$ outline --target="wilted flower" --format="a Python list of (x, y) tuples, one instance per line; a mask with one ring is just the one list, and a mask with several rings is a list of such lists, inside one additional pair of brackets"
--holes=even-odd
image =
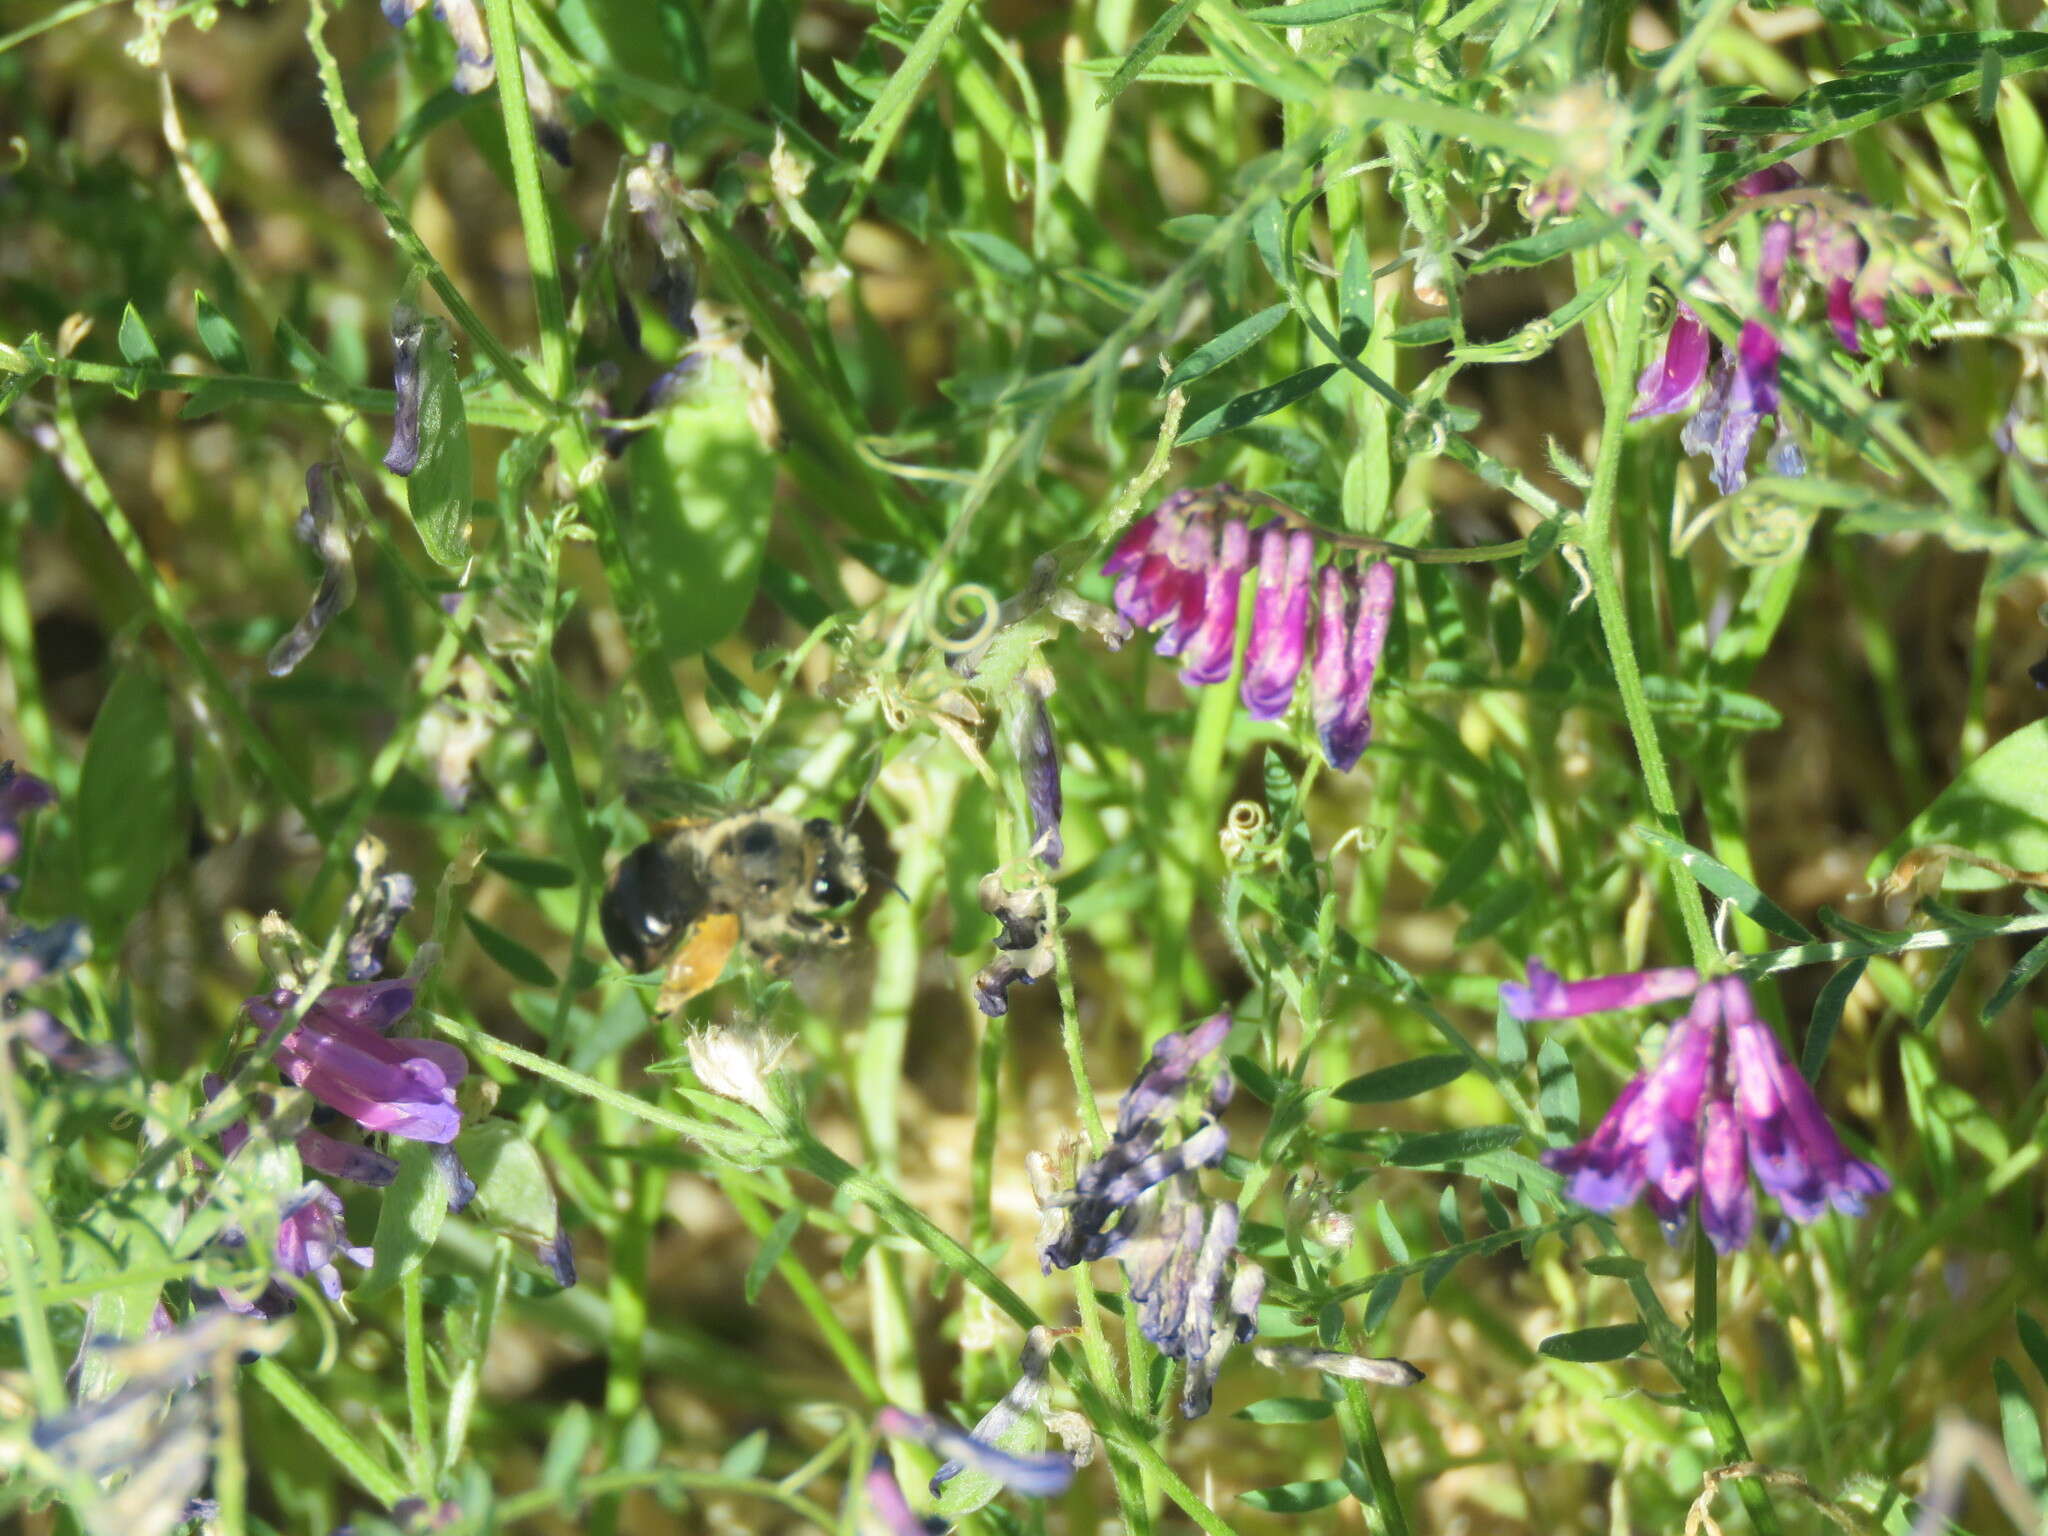
[(992, 1478), (1012, 1491), (1032, 1497), (1050, 1497), (1064, 1492), (1073, 1479), (1073, 1462), (1060, 1453), (1019, 1454), (1002, 1450), (937, 1417), (884, 1406), (876, 1415), (876, 1428), (890, 1437), (914, 1440), (943, 1455)]
[[(1566, 1193), (1589, 1208), (1610, 1213), (1642, 1194), (1675, 1240), (1688, 1204), (1696, 1195), (1702, 1227), (1718, 1251), (1741, 1248), (1753, 1231), (1756, 1210), (1750, 1172), (1794, 1221), (1811, 1222), (1830, 1205), (1850, 1215), (1861, 1214), (1866, 1200), (1891, 1188), (1883, 1171), (1849, 1155), (1778, 1037), (1756, 1013), (1744, 982), (1727, 977), (1700, 985), (1692, 1009), (1672, 1029), (1658, 1063), (1628, 1084), (1590, 1137), (1573, 1146), (1547, 1151), (1543, 1161), (1566, 1177)], [(1584, 1011), (1633, 1004), (1612, 998), (1672, 998), (1678, 971), (1605, 979), (1620, 986), (1583, 985)], [(1674, 978), (1658, 986), (1644, 987), (1643, 976)]]
[(1230, 1015), (1222, 1012), (1188, 1031), (1163, 1035), (1122, 1102), (1114, 1135), (1103, 1152), (1078, 1170), (1073, 1187), (1054, 1196), (1050, 1204), (1066, 1213), (1065, 1225), (1039, 1251), (1045, 1273), (1115, 1254), (1136, 1228), (1129, 1209), (1143, 1193), (1184, 1170), (1214, 1165), (1227, 1151), (1227, 1134), (1216, 1118), (1227, 1104), (1235, 1084), (1228, 1071), (1218, 1069), (1196, 1128), (1162, 1151), (1159, 1145), (1206, 1058), (1220, 1047), (1231, 1026)]
[(1369, 1357), (1302, 1346), (1267, 1344), (1254, 1347), (1253, 1356), (1262, 1364), (1275, 1369), (1295, 1368), (1316, 1370), (1324, 1374), (1382, 1385), (1400, 1387), (1415, 1385), (1425, 1379), (1425, 1373), (1408, 1361), (1390, 1357)]
[[(276, 1059), (288, 1079), (367, 1129), (436, 1144), (452, 1141), (461, 1129), (461, 1113), (455, 1103), (454, 1088), (468, 1073), (467, 1057), (451, 1043), (413, 1038), (388, 1038), (386, 1033), (412, 1006), (416, 986), (408, 979), (328, 988), (300, 1021), (275, 1045)], [(246, 1006), (251, 1018), (267, 1032), (281, 1024), (295, 1001), (294, 993), (284, 989), (250, 1000)]]
[(106, 1398), (79, 1403), (65, 1413), (33, 1424), (29, 1441), (68, 1484), (90, 1483), (95, 1497), (78, 1512), (90, 1536), (165, 1536), (188, 1519), (210, 1470), (214, 1437), (213, 1392), (193, 1389), (201, 1378), (231, 1369), (241, 1353), (273, 1351), (284, 1339), (282, 1331), (222, 1309), (212, 1309), (177, 1327), (131, 1342), (93, 1350), (123, 1385)]
[(1000, 930), (995, 942), (998, 957), (974, 976), (973, 987), (976, 1006), (987, 1017), (1000, 1017), (1008, 1012), (1010, 987), (1034, 983), (1053, 970), (1056, 960), (1045, 918), (1045, 889), (1034, 886), (1008, 891), (998, 873), (991, 872), (980, 882), (979, 897), (981, 908), (999, 921)]
[[(1266, 1283), (1263, 1269), (1236, 1253), (1240, 1214), (1234, 1202), (1222, 1201), (1205, 1208), (1194, 1175), (1180, 1172), (1147, 1194), (1140, 1203), (1133, 1231), (1116, 1253), (1126, 1272), (1130, 1299), (1138, 1305), (1139, 1331), (1167, 1357), (1184, 1361), (1181, 1413), (1191, 1420), (1207, 1413), (1223, 1359), (1234, 1345), (1252, 1338), (1257, 1329), (1257, 1307)], [(1218, 1300), (1224, 1302), (1224, 1316), (1218, 1318)]]
[[(1050, 1391), (1049, 1374), (1052, 1352), (1058, 1338), (1074, 1330), (1035, 1327), (1029, 1331), (1020, 1357), (1018, 1380), (974, 1426), (971, 1437), (982, 1444), (1001, 1448), (1012, 1446), (1018, 1438), (1035, 1435), (1043, 1428)], [(946, 1483), (967, 1469), (967, 1461), (956, 1457), (941, 1465), (930, 1481), (930, 1490), (935, 1497)]]
[[(433, 0), (433, 13), (447, 27), (457, 46), (457, 66), (453, 81), (455, 90), (463, 94), (474, 94), (487, 88), (495, 81), (495, 65), (488, 30), (476, 0)], [(403, 27), (428, 4), (428, 0), (382, 0), (381, 8), (387, 21), (395, 27)]]
[[(1319, 542), (1313, 532), (1277, 518), (1253, 528), (1245, 515), (1259, 504), (1227, 483), (1176, 491), (1128, 529), (1102, 569), (1115, 579), (1115, 606), (1134, 625), (1158, 630), (1157, 653), (1184, 657), (1183, 682), (1198, 686), (1227, 681), (1234, 661), (1242, 578), (1256, 568), (1254, 607), (1240, 693), (1254, 719), (1273, 720), (1287, 713), (1307, 654), (1307, 629)], [(1318, 734), (1329, 762), (1340, 771), (1353, 767), (1371, 735), (1369, 695), (1394, 605), (1394, 572), (1382, 561), (1360, 569), (1334, 563), (1322, 566), (1312, 689)]]
[[(294, 525), (297, 538), (312, 549), (321, 561), (323, 576), (308, 610), (289, 632), (273, 646), (266, 660), (266, 669), (274, 676), (287, 676), (308, 655), (328, 625), (353, 602), (356, 591), (347, 520), (336, 500), (333, 481), (343, 471), (338, 463), (323, 461), (308, 468), (305, 479), (307, 500)], [(413, 402), (415, 429), (413, 456), (417, 460), (416, 422), (417, 390)]]
[(422, 453), (421, 416), (424, 382), (418, 361), (425, 336), (425, 318), (411, 305), (401, 303), (394, 311), (392, 324), (394, 409), (392, 439), (382, 463), (393, 474), (406, 478), (417, 469)]
[[(341, 1201), (328, 1187), (316, 1181), (307, 1184), (281, 1209), (273, 1254), (275, 1276), (293, 1279), (314, 1278), (330, 1301), (340, 1299), (341, 1277), (335, 1260), (344, 1256), (360, 1267), (369, 1267), (374, 1257), (371, 1247), (349, 1245)], [(220, 1294), (228, 1307), (240, 1313), (274, 1318), (294, 1310), (297, 1302), (281, 1279), (273, 1279), (253, 1301), (244, 1299), (224, 1289)], [(222, 1239), (231, 1243), (243, 1241), (237, 1229)]]
[(1023, 774), (1027, 802), (1033, 822), (1033, 853), (1049, 867), (1057, 868), (1065, 854), (1061, 830), (1063, 799), (1059, 750), (1046, 700), (1049, 690), (1028, 675), (1022, 680), (1023, 702), (1016, 715), (1016, 752)]

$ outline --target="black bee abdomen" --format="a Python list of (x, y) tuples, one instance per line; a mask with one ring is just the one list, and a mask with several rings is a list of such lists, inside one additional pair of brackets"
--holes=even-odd
[(685, 910), (690, 904), (677, 865), (658, 842), (649, 841), (636, 848), (620, 863), (600, 905), (600, 925), (609, 950), (629, 971), (640, 972), (651, 969), (682, 928), (701, 914)]

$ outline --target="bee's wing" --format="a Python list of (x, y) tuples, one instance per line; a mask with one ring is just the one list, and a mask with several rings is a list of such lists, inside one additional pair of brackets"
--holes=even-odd
[(739, 919), (734, 913), (708, 914), (689, 929), (669, 963), (657, 1000), (657, 1011), (666, 1015), (711, 987), (720, 976), (739, 938)]

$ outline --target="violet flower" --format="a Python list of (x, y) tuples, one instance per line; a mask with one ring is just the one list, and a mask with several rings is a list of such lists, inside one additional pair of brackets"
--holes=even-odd
[[(339, 1300), (342, 1280), (335, 1260), (344, 1256), (359, 1267), (368, 1268), (375, 1257), (370, 1247), (349, 1245), (341, 1202), (331, 1189), (316, 1181), (307, 1183), (282, 1209), (273, 1250), (274, 1273), (279, 1277), (315, 1280), (329, 1300)], [(274, 1318), (295, 1310), (296, 1302), (288, 1287), (275, 1278), (254, 1300), (245, 1300), (224, 1289), (219, 1293), (229, 1308), (240, 1313)]]
[(1022, 769), (1027, 802), (1033, 825), (1033, 853), (1050, 868), (1058, 868), (1065, 853), (1061, 830), (1063, 796), (1059, 750), (1047, 704), (1047, 693), (1028, 677), (1023, 681), (1024, 703), (1016, 717), (1015, 738), (1016, 753)]
[(1638, 401), (1630, 416), (1631, 421), (1677, 412), (1690, 403), (1706, 375), (1711, 339), (1708, 328), (1693, 309), (1681, 301), (1677, 307), (1661, 359), (1647, 367), (1637, 382)]
[(1318, 650), (1311, 681), (1316, 726), (1326, 759), (1339, 772), (1348, 771), (1362, 755), (1372, 736), (1370, 701), (1379, 656), (1384, 644), (1395, 601), (1393, 568), (1384, 561), (1375, 561), (1361, 574), (1328, 566), (1323, 570)]
[(1185, 657), (1182, 680), (1195, 687), (1227, 681), (1233, 666), (1243, 578), (1257, 563), (1254, 607), (1240, 693), (1252, 718), (1270, 721), (1286, 715), (1305, 662), (1311, 587), (1320, 579), (1322, 600), (1312, 681), (1316, 722), (1326, 757), (1341, 771), (1354, 765), (1371, 735), (1369, 695), (1394, 603), (1394, 571), (1380, 561), (1362, 569), (1330, 563), (1316, 578), (1316, 533), (1276, 518), (1254, 528), (1240, 511), (1259, 504), (1227, 483), (1177, 491), (1126, 531), (1102, 569), (1113, 578), (1115, 607), (1132, 625), (1158, 630), (1157, 654)]
[[(1224, 1200), (1205, 1210), (1193, 1174), (1180, 1174), (1155, 1190), (1145, 1199), (1134, 1233), (1117, 1254), (1126, 1272), (1129, 1299), (1137, 1304), (1140, 1332), (1168, 1358), (1182, 1360), (1186, 1366), (1181, 1405), (1184, 1418), (1201, 1418), (1211, 1407), (1214, 1383), (1229, 1349), (1255, 1334), (1257, 1305), (1264, 1291), (1264, 1270), (1238, 1254), (1239, 1214), (1236, 1204)], [(1226, 1275), (1232, 1276), (1223, 1319), (1216, 1314)]]
[(1532, 958), (1528, 963), (1528, 983), (1502, 982), (1499, 987), (1500, 998), (1514, 1017), (1524, 1021), (1580, 1017), (1586, 1014), (1647, 1006), (1691, 996), (1702, 985), (1698, 972), (1690, 967), (1661, 968), (1567, 983), (1540, 961)]
[(1069, 1457), (1059, 1453), (1016, 1454), (1002, 1450), (935, 1416), (909, 1413), (887, 1405), (876, 1414), (876, 1428), (890, 1437), (916, 1441), (997, 1481), (1012, 1491), (1032, 1497), (1050, 1497), (1066, 1491), (1075, 1470)]
[[(314, 1172), (371, 1187), (387, 1187), (394, 1182), (399, 1168), (395, 1160), (373, 1149), (340, 1140), (312, 1128), (299, 1133), (294, 1142), (303, 1165)], [(237, 1121), (219, 1132), (223, 1154), (234, 1156), (252, 1135), (245, 1121)], [(224, 1079), (209, 1073), (201, 1080), (205, 1097), (210, 1102), (225, 1089)], [(259, 1104), (268, 1103), (260, 1095)]]
[(886, 1448), (876, 1447), (863, 1483), (868, 1507), (889, 1536), (938, 1536), (949, 1528), (948, 1522), (940, 1518), (919, 1519), (911, 1509), (897, 1478), (892, 1458)]
[(57, 796), (49, 784), (33, 775), (18, 771), (10, 759), (0, 763), (0, 868), (9, 865), (19, 856), (24, 841), (20, 822), (26, 814), (53, 803)]
[(1277, 522), (1267, 524), (1258, 535), (1259, 559), (1253, 623), (1246, 656), (1240, 696), (1253, 719), (1274, 720), (1286, 715), (1305, 659), (1306, 631), (1316, 547), (1313, 535), (1302, 529), (1289, 530)]
[[(1861, 1214), (1867, 1199), (1890, 1190), (1883, 1171), (1849, 1154), (1775, 1033), (1757, 1016), (1745, 984), (1734, 976), (1700, 985), (1690, 1012), (1674, 1026), (1657, 1065), (1628, 1083), (1590, 1137), (1573, 1146), (1548, 1150), (1542, 1160), (1565, 1176), (1566, 1194), (1591, 1209), (1611, 1213), (1643, 1193), (1674, 1241), (1682, 1227), (1686, 1206), (1696, 1201), (1703, 1231), (1720, 1253), (1741, 1248), (1753, 1233), (1757, 1208), (1750, 1173), (1795, 1222), (1811, 1222), (1831, 1205), (1849, 1215)], [(1582, 1008), (1529, 1016), (1563, 1017), (1611, 1005), (1613, 996), (1644, 997), (1656, 992), (1643, 978), (1686, 974), (1653, 972), (1580, 984)]]
[[(981, 1417), (971, 1432), (973, 1439), (1000, 1447), (1002, 1440), (1027, 1419), (1042, 1418), (1050, 1395), (1050, 1368), (1052, 1353), (1058, 1338), (1074, 1331), (1070, 1329), (1055, 1330), (1040, 1325), (1029, 1330), (1019, 1361), (1019, 1377), (1002, 1398)], [(929, 1482), (930, 1492), (936, 1497), (946, 1483), (967, 1469), (966, 1461), (952, 1458), (939, 1467)]]
[[(316, 1001), (305, 1017), (276, 1044), (276, 1060), (288, 1079), (369, 1130), (432, 1143), (450, 1143), (461, 1129), (461, 1114), (455, 1103), (454, 1088), (468, 1072), (467, 1060), (458, 1048), (445, 1042), (411, 1038), (387, 1038), (386, 1033), (411, 1007), (415, 988), (409, 980), (394, 980), (330, 988)], [(261, 1029), (275, 1029), (294, 1002), (293, 993), (283, 990), (249, 1001), (246, 1009)]]

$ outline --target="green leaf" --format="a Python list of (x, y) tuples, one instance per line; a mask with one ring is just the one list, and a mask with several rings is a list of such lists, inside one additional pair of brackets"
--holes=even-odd
[(244, 373), (249, 371), (249, 360), (246, 346), (238, 329), (230, 319), (214, 306), (203, 291), (195, 291), (196, 326), (200, 341), (211, 358), (227, 372)]
[(1988, 1024), (2014, 1000), (2048, 965), (2048, 939), (2043, 939), (2027, 951), (1986, 1001), (1980, 1013), (1981, 1022)]
[(211, 414), (247, 397), (247, 391), (237, 384), (218, 379), (202, 380), (195, 379), (195, 386), (179, 413), (179, 420), (195, 420)]
[(117, 670), (113, 684), (93, 721), (78, 786), (75, 820), (85, 911), (103, 948), (111, 949), (130, 920), (145, 905), (183, 841), (179, 818), (178, 757), (165, 690), (149, 666), (133, 661)]
[(1847, 1000), (1867, 969), (1869, 957), (1859, 957), (1844, 965), (1829, 979), (1816, 1001), (1802, 1048), (1801, 1071), (1808, 1082), (1816, 1082), (1825, 1061)]
[(1567, 1140), (1576, 1137), (1580, 1122), (1580, 1095), (1570, 1054), (1556, 1038), (1546, 1038), (1538, 1052), (1539, 1108), (1548, 1131), (1554, 1137)]
[(1253, 1490), (1238, 1495), (1240, 1500), (1262, 1511), (1283, 1514), (1304, 1513), (1328, 1507), (1349, 1496), (1349, 1491), (1344, 1482), (1338, 1479), (1318, 1479), (1290, 1483)]
[(1880, 47), (1852, 58), (1841, 67), (1844, 76), (1977, 69), (1987, 50), (2007, 62), (2037, 55), (2048, 55), (2048, 32), (2014, 30), (1979, 30), (1927, 35)]
[(157, 344), (132, 302), (125, 306), (118, 334), (118, 345), (124, 360), (131, 364), (140, 366), (161, 367), (162, 360)]
[(761, 1246), (748, 1268), (744, 1280), (744, 1297), (749, 1306), (756, 1304), (762, 1287), (804, 1224), (805, 1216), (802, 1206), (794, 1206), (782, 1214), (762, 1241)]
[[(2024, 872), (2048, 870), (2048, 719), (2041, 719), (2010, 733), (1973, 761), (1872, 861), (1867, 876), (1874, 882), (1885, 878), (1910, 849), (1950, 844)], [(1943, 891), (1987, 890), (2009, 883), (1995, 871), (1949, 859), (1942, 876)]]
[(464, 912), (464, 921), (481, 948), (503, 969), (520, 980), (535, 986), (551, 989), (558, 985), (558, 978), (545, 961), (513, 937), (470, 912)]
[(471, 558), (467, 535), (471, 506), (471, 448), (453, 352), (444, 325), (432, 316), (423, 318), (416, 364), (420, 383), (419, 427), (421, 450), (418, 465), (406, 480), (407, 507), (428, 555), (444, 567), (459, 568)]
[(398, 1143), (396, 1154), (400, 1169), (394, 1182), (383, 1194), (374, 1239), (375, 1257), (369, 1274), (356, 1293), (364, 1301), (386, 1291), (419, 1266), (434, 1243), (443, 1223), (452, 1191), (432, 1144), (407, 1140)]
[(2015, 1322), (2022, 1346), (2044, 1384), (2048, 1384), (2048, 1331), (2028, 1312), (2023, 1309), (2017, 1312)]
[(559, 862), (502, 849), (494, 849), (483, 854), (481, 861), (483, 866), (516, 883), (538, 889), (557, 889), (574, 887), (577, 877), (574, 870)]
[(1557, 1359), (1582, 1363), (1610, 1361), (1626, 1357), (1640, 1347), (1647, 1338), (1647, 1329), (1638, 1322), (1620, 1325), (1591, 1328), (1544, 1337), (1537, 1346), (1538, 1353)]
[(2044, 1451), (2042, 1427), (2037, 1413), (2023, 1383), (2014, 1369), (2001, 1357), (1993, 1362), (1993, 1378), (1999, 1402), (2002, 1429), (2007, 1455), (2014, 1473), (2030, 1492), (2037, 1506), (2048, 1502), (2048, 1451)]
[(1339, 369), (1338, 364), (1317, 364), (1271, 384), (1237, 396), (1182, 430), (1177, 441), (1182, 444), (1199, 441), (1234, 430), (1282, 409), (1315, 392)]
[(1291, 307), (1284, 301), (1262, 310), (1198, 347), (1179, 363), (1160, 386), (1160, 393), (1164, 394), (1215, 372), (1265, 338), (1287, 317)]
[(1523, 1134), (1520, 1127), (1508, 1125), (1473, 1127), (1403, 1136), (1383, 1159), (1390, 1165), (1405, 1167), (1425, 1167), (1438, 1166), (1508, 1148), (1521, 1139)]
[(1240, 12), (1241, 19), (1265, 25), (1295, 27), (1317, 26), (1346, 20), (1390, 7), (1396, 0), (1302, 0), (1299, 4), (1258, 6)]
[(1192, 15), (1198, 0), (1175, 0), (1174, 4), (1147, 29), (1117, 67), (1097, 101), (1097, 107), (1106, 106), (1125, 90), (1145, 68), (1174, 38)]
[(1370, 1072), (1349, 1080), (1333, 1090), (1332, 1097), (1343, 1102), (1357, 1104), (1377, 1104), (1404, 1100), (1441, 1087), (1461, 1076), (1472, 1067), (1468, 1057), (1447, 1053), (1419, 1057)]
[(855, 140), (882, 138), (892, 134), (914, 106), (928, 76), (939, 61), (942, 50), (958, 28), (968, 8), (969, 0), (943, 0), (909, 47), (900, 65), (893, 71), (864, 119), (849, 136)]
[(952, 232), (948, 237), (960, 248), (999, 276), (1026, 283), (1035, 278), (1037, 268), (1031, 256), (1012, 242), (999, 236), (982, 231), (962, 230)]
[(633, 515), (621, 527), (621, 539), (657, 617), (663, 657), (672, 662), (701, 653), (736, 629), (754, 598), (774, 509), (775, 461), (748, 420), (748, 390), (735, 369), (722, 362), (711, 362), (696, 385), (668, 409), (659, 428), (636, 437), (627, 456)]
[(1406, 1277), (1399, 1273), (1382, 1275), (1372, 1286), (1362, 1316), (1362, 1328), (1368, 1336), (1376, 1332), (1383, 1323), (1397, 1301)]
[(748, 0), (747, 11), (754, 56), (763, 94), (771, 106), (784, 115), (794, 117), (799, 106), (798, 95), (796, 49), (790, 10), (785, 0)]
[(583, 1461), (594, 1438), (592, 1417), (585, 1404), (571, 1400), (558, 1415), (543, 1458), (538, 1479), (540, 1487), (551, 1492), (564, 1504), (573, 1502)]
[(561, 1227), (557, 1200), (541, 1157), (510, 1120), (490, 1119), (474, 1125), (460, 1133), (454, 1144), (466, 1171), (478, 1188), (471, 1211), (494, 1230), (534, 1242), (552, 1241)]
[(1328, 1401), (1312, 1398), (1283, 1396), (1256, 1401), (1237, 1411), (1232, 1417), (1259, 1424), (1298, 1424), (1323, 1421), (1334, 1413), (1334, 1405)]
[(1796, 943), (1813, 942), (1815, 937), (1768, 898), (1756, 886), (1708, 854), (1657, 829), (1636, 826), (1635, 834), (1665, 855), (1681, 864), (1705, 890), (1732, 902), (1745, 915), (1768, 932)]

